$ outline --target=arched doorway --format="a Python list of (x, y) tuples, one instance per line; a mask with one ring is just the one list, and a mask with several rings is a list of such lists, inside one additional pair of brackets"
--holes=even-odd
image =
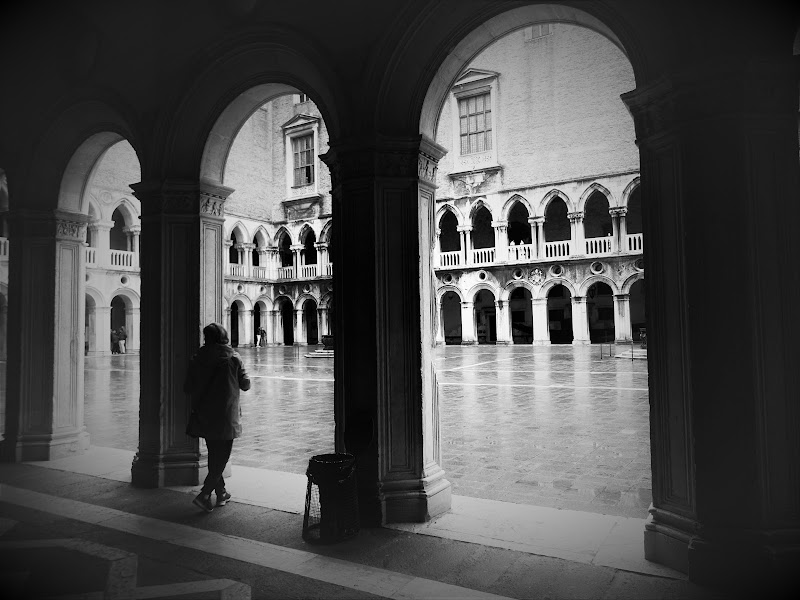
[(608, 253), (613, 250), (612, 245), (613, 226), (607, 197), (599, 191), (593, 191), (585, 203), (583, 224), (584, 224), (585, 254), (599, 254)]
[(547, 297), (547, 311), (548, 327), (550, 335), (550, 340), (552, 344), (571, 344), (574, 338), (572, 323), (572, 314), (571, 295), (569, 290), (564, 285), (558, 284), (552, 287), (548, 292)]
[(125, 327), (128, 330), (126, 315), (129, 301), (124, 296), (118, 295), (112, 298), (110, 316), (110, 324), (112, 332), (119, 331), (121, 327)]
[[(303, 244), (302, 257), (304, 266), (316, 265), (317, 261), (316, 236), (313, 230), (309, 227), (307, 227), (301, 236), (301, 243)], [(316, 276), (316, 266), (314, 268), (309, 270), (309, 274), (303, 273), (303, 276)]]
[(492, 263), (495, 259), (494, 251), (495, 241), (494, 230), (492, 226), (492, 217), (490, 211), (484, 206), (480, 206), (475, 212), (473, 216), (471, 237), (472, 241), (472, 253), (471, 262), (468, 256), (468, 261), (474, 264), (487, 263)]
[(260, 330), (262, 325), (261, 310), (261, 303), (257, 302), (253, 309), (253, 317), (252, 321), (253, 333), (252, 337), (254, 341), (254, 345), (257, 347), (261, 345), (261, 339)]
[(311, 299), (307, 299), (303, 305), (303, 312), (302, 316), (303, 320), (303, 329), (305, 333), (306, 340), (305, 340), (308, 345), (314, 345), (318, 343), (319, 339), (317, 312), (317, 303)]
[(646, 308), (645, 293), (646, 287), (645, 279), (642, 278), (634, 282), (630, 288), (629, 297), (629, 305), (631, 324), (631, 331), (633, 339), (639, 341), (641, 338), (640, 334), (642, 330), (646, 328)]
[(614, 312), (613, 291), (607, 283), (597, 282), (590, 286), (587, 292), (587, 316), (591, 343), (612, 343), (615, 339)]
[(496, 310), (494, 294), (488, 290), (481, 290), (475, 295), (474, 306), (474, 317), (476, 337), (479, 344), (495, 344), (497, 337)]
[(285, 297), (278, 300), (276, 312), (277, 324), (276, 322), (277, 329), (275, 337), (277, 343), (282, 343), (283, 345), (290, 346), (294, 344), (294, 311), (292, 303), (288, 298)]
[(509, 298), (509, 310), (511, 322), (512, 339), (515, 344), (533, 344), (533, 330), (532, 297), (531, 293), (526, 287), (517, 287), (511, 294)]
[(461, 345), (462, 339), (461, 302), (457, 293), (451, 291), (445, 293), (441, 300), (441, 313), (444, 341), (446, 345)]
[(232, 303), (230, 310), (230, 329), (229, 334), (230, 342), (232, 347), (238, 347), (239, 343), (239, 330), (241, 311), (242, 306), (241, 302), (237, 300)]

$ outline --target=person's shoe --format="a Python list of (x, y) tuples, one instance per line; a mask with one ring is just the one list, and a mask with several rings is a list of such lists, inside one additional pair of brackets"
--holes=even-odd
[(205, 512), (210, 513), (213, 511), (214, 507), (210, 499), (210, 494), (206, 495), (201, 492), (200, 494), (193, 499), (193, 504), (204, 510)]
[(217, 494), (216, 506), (220, 507), (221, 506), (225, 506), (231, 498), (231, 494), (226, 491), (221, 494), (222, 495)]

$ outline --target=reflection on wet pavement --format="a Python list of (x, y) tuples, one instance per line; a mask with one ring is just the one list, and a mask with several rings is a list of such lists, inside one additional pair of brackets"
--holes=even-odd
[[(503, 347), (485, 346), (437, 348), (434, 358), (440, 389), (443, 468), (453, 487), (453, 494), (632, 517), (645, 517), (651, 500), (647, 376), (646, 360), (600, 359), (599, 347), (560, 346), (536, 347), (522, 345)], [(333, 451), (333, 359), (307, 358), (308, 347), (240, 348), (240, 353), (253, 380), (252, 390), (242, 394), (243, 435), (234, 445), (233, 463), (304, 474), (310, 456)], [(139, 359), (134, 354), (86, 358), (85, 388), (86, 392), (85, 418), (92, 444), (136, 451), (138, 441)]]

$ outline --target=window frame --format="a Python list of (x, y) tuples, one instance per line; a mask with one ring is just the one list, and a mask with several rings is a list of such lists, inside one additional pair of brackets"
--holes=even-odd
[[(320, 196), (319, 189), (320, 161), (317, 153), (320, 141), (319, 130), (320, 118), (312, 115), (299, 114), (283, 125), (284, 138), (285, 176), (285, 200), (293, 200)], [(302, 167), (311, 167), (311, 182), (295, 185), (295, 140), (302, 138), (312, 136), (312, 147), (301, 152), (310, 152), (310, 163)]]
[[(315, 184), (316, 180), (316, 175), (314, 165), (315, 137), (312, 131), (303, 135), (290, 137), (292, 152), (292, 188), (303, 188)], [(310, 145), (306, 147), (299, 147), (304, 141), (310, 141)], [(301, 182), (304, 178), (306, 182)]]
[[(467, 70), (451, 89), (449, 96), (451, 115), (451, 147), (455, 150), (452, 154), (453, 158), (453, 166), (451, 175), (487, 170), (495, 170), (500, 168), (498, 161), (498, 134), (499, 76), (497, 72), (474, 69)], [(491, 116), (491, 124), (490, 135), (487, 136), (490, 147), (481, 151), (472, 152), (465, 154), (461, 154), (461, 124), (460, 101), (483, 95), (489, 94), (489, 104), (488, 109)]]
[[(462, 96), (457, 98), (459, 126), (459, 155), (463, 156), (492, 151), (493, 135), (491, 97), (491, 89), (486, 90)], [(480, 141), (483, 137), (483, 149), (471, 150), (473, 136), (475, 136), (476, 146), (481, 146)], [(477, 109), (477, 99), (482, 99), (482, 110)], [(474, 113), (471, 109), (470, 104), (474, 101), (476, 105)], [(475, 131), (470, 127), (475, 118)], [(482, 117), (483, 124), (482, 129), (478, 124)], [(464, 122), (466, 122), (466, 132), (464, 132)], [(463, 150), (466, 141), (467, 151)], [(462, 115), (462, 107), (466, 108)]]

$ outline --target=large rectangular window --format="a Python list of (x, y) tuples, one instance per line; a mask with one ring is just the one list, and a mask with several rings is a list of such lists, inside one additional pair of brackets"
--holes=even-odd
[(490, 92), (458, 99), (460, 127), (461, 155), (491, 150), (492, 125), (491, 120), (491, 105)]
[(310, 185), (314, 183), (314, 136), (311, 134), (301, 137), (293, 138), (292, 142), (294, 161), (294, 187), (300, 187)]

